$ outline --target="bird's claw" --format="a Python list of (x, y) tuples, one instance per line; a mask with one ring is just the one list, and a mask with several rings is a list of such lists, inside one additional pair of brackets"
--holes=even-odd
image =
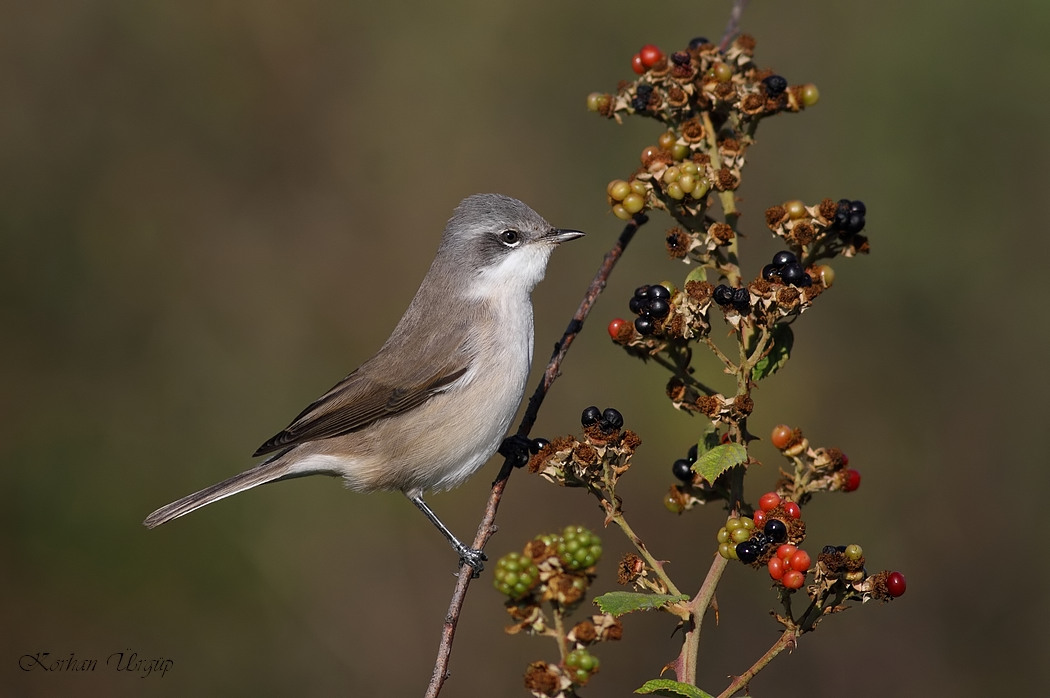
[(472, 578), (478, 578), (484, 567), (484, 561), (488, 559), (484, 552), (479, 549), (469, 548), (465, 546), (458, 550), (460, 556), (459, 559), (460, 566), (469, 565), (472, 569)]

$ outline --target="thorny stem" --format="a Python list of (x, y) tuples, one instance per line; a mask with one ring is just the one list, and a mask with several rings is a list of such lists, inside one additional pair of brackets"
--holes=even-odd
[[(528, 403), (517, 432), (521, 436), (527, 436), (535, 422), (541, 405), (551, 385), (560, 373), (561, 362), (590, 312), (597, 298), (605, 287), (609, 276), (639, 227), (649, 220), (645, 215), (637, 214), (625, 226), (616, 243), (606, 254), (560, 341), (556, 344), (541, 381)], [(474, 571), (469, 565), (462, 565), (444, 622), (437, 656), (431, 679), (425, 694), (426, 698), (436, 698), (448, 676), (448, 667), (456, 628)], [(495, 532), (494, 520), (513, 465), (506, 459), (493, 485), (487, 504), (473, 543), (474, 549), (482, 549)]]
[(797, 630), (789, 628), (783, 632), (779, 639), (746, 671), (739, 676), (735, 677), (728, 687), (720, 694), (717, 698), (729, 698), (741, 689), (746, 688), (750, 680), (754, 677), (779, 654), (784, 650), (795, 647), (797, 639)]
[(682, 593), (666, 573), (662, 562), (656, 559), (648, 550), (644, 543), (635, 533), (624, 517), (621, 511), (617, 511), (609, 517), (624, 533), (664, 584), (670, 594), (678, 595)]
[(728, 562), (726, 558), (716, 554), (703, 583), (699, 591), (687, 606), (690, 614), (690, 624), (686, 631), (682, 648), (675, 667), (677, 679), (681, 682), (695, 685), (699, 651), (699, 642), (702, 623), (708, 607), (714, 605), (715, 591)]

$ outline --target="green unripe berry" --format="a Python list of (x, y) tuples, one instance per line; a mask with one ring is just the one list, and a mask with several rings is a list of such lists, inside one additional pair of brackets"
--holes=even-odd
[(699, 169), (698, 165), (694, 162), (688, 161), (679, 166), (679, 169), (686, 174), (691, 175), (695, 177), (699, 173)]
[(731, 544), (727, 542), (723, 543), (719, 543), (718, 550), (719, 555), (726, 559), (733, 559), (730, 552), (734, 548)]
[(672, 494), (668, 493), (664, 498), (663, 502), (666, 509), (673, 513), (679, 514), (683, 511), (683, 507), (679, 499)]
[(593, 533), (582, 526), (568, 526), (562, 533), (562, 540), (557, 546), (559, 560), (566, 569), (572, 571), (584, 569), (591, 567), (597, 563), (601, 557), (602, 553), (601, 540)]
[(691, 152), (687, 144), (676, 144), (672, 146), (671, 151), (672, 157), (676, 160), (684, 160)]
[(645, 199), (640, 195), (634, 192), (633, 192), (625, 197), (622, 202), (623, 208), (630, 214), (638, 213), (645, 207)]
[(810, 83), (802, 86), (801, 91), (800, 100), (803, 106), (809, 107), (815, 105), (819, 100), (819, 90), (814, 84)]
[(860, 545), (854, 544), (850, 544), (845, 549), (844, 553), (847, 558), (853, 561), (859, 560), (863, 555), (863, 551)]
[(616, 217), (626, 221), (632, 219), (632, 214), (626, 211), (623, 205), (617, 204), (612, 207), (612, 212)]
[(658, 144), (660, 148), (666, 151), (670, 151), (676, 142), (677, 138), (673, 131), (667, 131), (659, 136), (658, 140)]
[(732, 77), (733, 72), (731, 67), (724, 63), (720, 62), (713, 65), (710, 70), (710, 74), (719, 82), (728, 82)]
[(740, 517), (742, 527), (750, 531), (754, 529), (755, 525), (754, 521), (749, 517)]
[(666, 169), (664, 173), (662, 178), (665, 183), (670, 183), (675, 181), (679, 178), (680, 172), (679, 168), (675, 166), (671, 166)]
[(612, 180), (607, 187), (607, 192), (612, 199), (616, 201), (621, 201), (632, 192), (630, 184), (623, 180)]
[(641, 196), (645, 196), (647, 192), (647, 187), (646, 183), (639, 179), (631, 180), (630, 185), (633, 192)]
[(697, 182), (692, 192), (692, 196), (699, 199), (707, 195), (710, 189), (710, 181), (706, 178), (700, 178)]
[(730, 535), (731, 540), (735, 545), (749, 539), (751, 535), (751, 531), (741, 526), (733, 531)]
[(519, 552), (511, 552), (498, 560), (494, 576), (493, 585), (500, 592), (515, 600), (519, 600), (528, 594), (539, 583), (539, 570), (535, 564), (530, 558)]
[(817, 271), (820, 279), (825, 288), (829, 288), (833, 285), (835, 277), (835, 273), (832, 267), (825, 264), (817, 267)]
[(791, 201), (785, 202), (784, 207), (790, 219), (795, 220), (801, 218), (807, 214), (803, 201), (793, 200)]
[(671, 199), (680, 200), (685, 197), (685, 193), (677, 182), (672, 182), (666, 186), (666, 193)]
[(609, 103), (609, 95), (597, 92), (592, 92), (587, 96), (586, 105), (588, 111), (595, 112), (599, 111)]
[(730, 533), (727, 529), (723, 527), (718, 532), (716, 536), (717, 542), (720, 544), (727, 543), (730, 539)]
[(678, 186), (687, 194), (691, 193), (694, 189), (696, 184), (696, 180), (694, 176), (687, 174), (682, 174), (677, 181)]

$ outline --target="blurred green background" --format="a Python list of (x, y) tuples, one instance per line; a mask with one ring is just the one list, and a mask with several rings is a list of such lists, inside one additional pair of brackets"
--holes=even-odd
[[(380, 345), (415, 292), (454, 204), (475, 191), (501, 191), (526, 200), (557, 225), (587, 230), (588, 237), (559, 251), (536, 294), (537, 367), (544, 362), (620, 224), (606, 210), (604, 185), (636, 168), (638, 153), (660, 133), (652, 121), (617, 126), (584, 111), (584, 96), (630, 77), (629, 58), (645, 42), (672, 50), (696, 35), (720, 36), (729, 2), (492, 3), (164, 2), (3, 2), (0, 32), (0, 359), (4, 366), (0, 452), (0, 693), (7, 695), (421, 695), (428, 680), (455, 572), (454, 555), (401, 495), (355, 496), (323, 477), (254, 490), (151, 532), (139, 523), (155, 507), (244, 469), (252, 450)], [(831, 619), (752, 683), (756, 695), (842, 696), (1034, 694), (1050, 680), (1041, 633), (1050, 615), (1038, 501), (1047, 488), (1045, 266), (1050, 245), (1041, 213), (1049, 162), (1046, 3), (823, 2), (750, 4), (742, 27), (758, 39), (757, 62), (822, 90), (819, 106), (763, 123), (742, 186), (745, 272), (753, 275), (776, 247), (761, 223), (764, 208), (787, 199), (863, 198), (874, 254), (837, 264), (837, 286), (797, 323), (791, 365), (758, 389), (752, 427), (761, 436), (781, 420), (803, 427), (814, 442), (845, 448), (865, 481), (854, 495), (819, 498), (805, 510), (814, 544), (860, 542), (872, 568), (901, 569), (910, 581), (907, 595), (887, 607), (867, 606)], [(534, 434), (575, 431), (584, 405), (617, 406), (645, 442), (622, 492), (633, 524), (685, 587), (695, 588), (709, 561), (722, 513), (713, 507), (676, 518), (660, 506), (671, 466), (705, 425), (668, 408), (661, 370), (627, 359), (604, 334), (636, 285), (686, 274), (664, 256), (659, 215), (638, 236), (566, 362)], [(488, 571), (469, 594), (443, 696), (524, 695), (519, 678), (528, 661), (557, 657), (551, 641), (502, 634), (506, 619)], [(701, 660), (701, 686), (716, 693), (776, 638), (767, 579), (732, 566), (720, 588), (720, 624), (707, 623)], [(599, 528), (600, 514), (589, 499), (518, 473), (511, 481), (488, 553), (493, 559), (538, 533), (576, 522)], [(625, 642), (599, 647), (602, 670), (584, 695), (627, 695), (675, 655), (670, 619), (652, 613), (625, 618)], [(22, 672), (17, 659), (26, 652), (100, 659), (127, 650), (175, 661), (164, 678), (101, 670), (89, 675)], [(473, 535), (496, 465), (495, 460), (465, 487), (430, 499), (455, 532)], [(597, 589), (610, 590), (623, 543), (609, 530)], [(755, 493), (774, 481), (777, 458), (765, 441), (755, 451), (767, 464), (751, 476)]]

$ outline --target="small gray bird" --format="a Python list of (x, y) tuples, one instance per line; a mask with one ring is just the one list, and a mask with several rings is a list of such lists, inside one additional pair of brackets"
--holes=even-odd
[(484, 554), (460, 542), (422, 499), (423, 492), (447, 490), (463, 483), (496, 452), (524, 395), (533, 352), (533, 311), (530, 294), (544, 275), (551, 252), (560, 243), (583, 236), (582, 232), (554, 228), (526, 204), (499, 194), (477, 194), (462, 201), (447, 224), (434, 261), (402, 319), (376, 354), (299, 414), (289, 426), (259, 447), (254, 456), (274, 454), (255, 467), (158, 509), (143, 522), (150, 529), (210, 503), (264, 483), (316, 474), (341, 476), (349, 489), (361, 492), (400, 490), (435, 524), (465, 562), (480, 571)]

